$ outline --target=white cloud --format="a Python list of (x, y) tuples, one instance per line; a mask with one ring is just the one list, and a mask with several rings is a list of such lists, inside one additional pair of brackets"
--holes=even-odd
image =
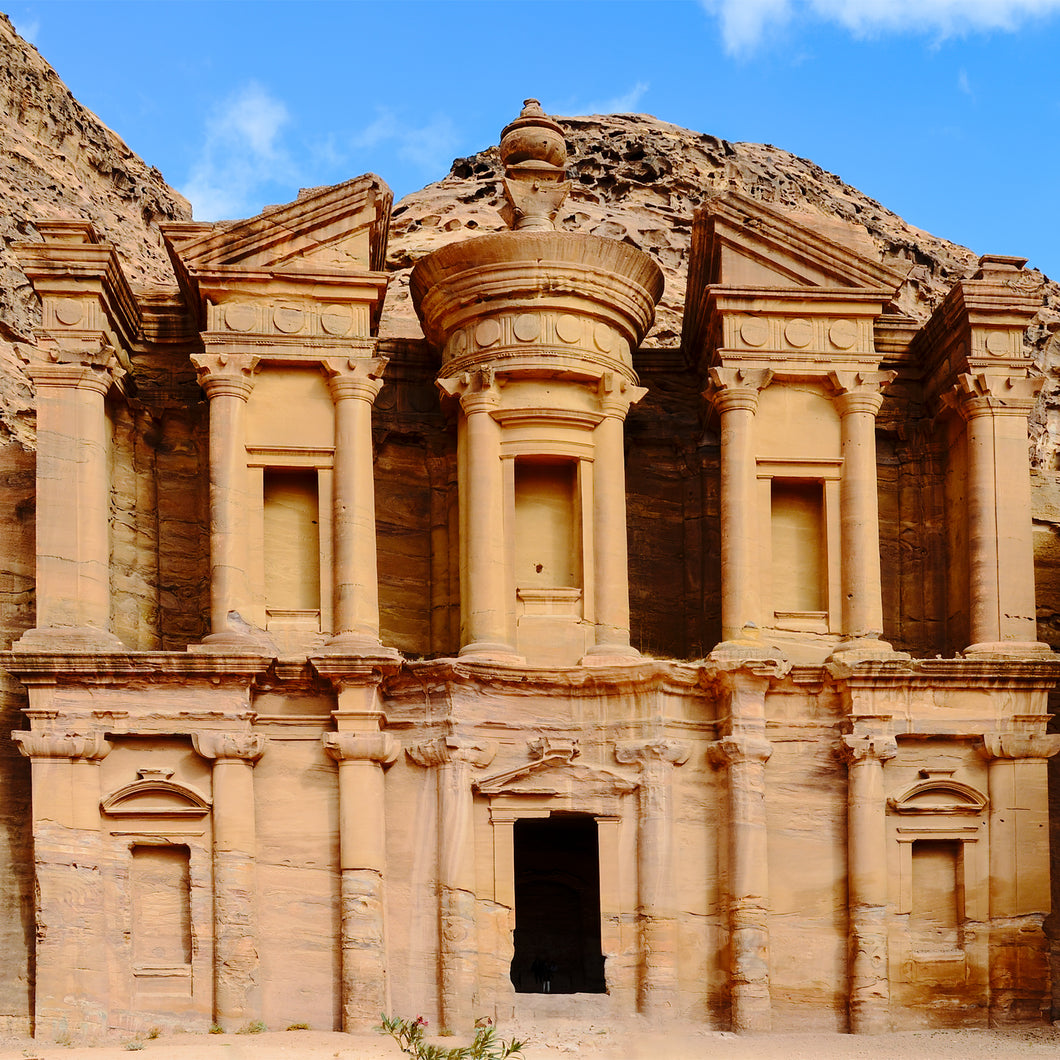
[(958, 89), (963, 93), (974, 99), (974, 94), (966, 70), (961, 69), (958, 74), (957, 83)]
[(601, 114), (632, 113), (636, 111), (640, 101), (647, 92), (650, 86), (648, 82), (639, 81), (623, 94), (600, 101), (596, 101), (573, 108), (573, 113), (584, 114)]
[(720, 21), (724, 48), (731, 54), (744, 54), (754, 49), (772, 28), (809, 16), (837, 24), (858, 37), (884, 33), (911, 33), (930, 34), (940, 39), (976, 31), (997, 30), (1014, 30), (1029, 19), (1060, 13), (1060, 0), (699, 0), (705, 10)]
[(280, 135), (290, 116), (285, 105), (273, 97), (258, 83), (250, 82), (227, 97), (207, 120), (203, 147), (181, 191), (192, 202), (196, 220), (213, 220), (245, 215), (258, 190), (265, 184), (282, 179), (294, 181), (293, 165), (280, 140)]
[(26, 41), (36, 46), (41, 28), (41, 24), (39, 19), (28, 16), (24, 18), (11, 15), (10, 17), (17, 33)]
[(393, 144), (397, 156), (434, 178), (444, 175), (459, 152), (460, 146), (460, 133), (452, 121), (447, 115), (437, 115), (425, 124), (413, 125), (406, 122), (391, 108), (378, 108), (375, 120), (351, 138), (351, 146), (358, 151), (370, 150), (384, 143)]

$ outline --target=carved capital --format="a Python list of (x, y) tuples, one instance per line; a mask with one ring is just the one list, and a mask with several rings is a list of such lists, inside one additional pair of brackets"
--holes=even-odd
[(643, 768), (653, 765), (668, 764), (672, 766), (680, 766), (688, 760), (691, 752), (691, 745), (686, 741), (667, 739), (657, 739), (649, 741), (623, 741), (615, 744), (615, 757), (618, 762), (625, 764), (639, 764)]
[(606, 416), (624, 420), (630, 407), (640, 401), (648, 392), (647, 388), (634, 385), (626, 378), (613, 372), (604, 372), (597, 389), (601, 412)]
[(1060, 734), (1036, 734), (1008, 732), (1004, 733), (985, 733), (980, 753), (988, 760), (1005, 759), (1047, 759), (1060, 752)]
[(209, 400), (224, 396), (235, 396), (246, 402), (253, 388), (254, 374), (259, 362), (259, 358), (249, 354), (214, 354), (204, 353), (191, 355), (191, 360), (197, 371), (198, 379)]
[(126, 374), (115, 359), (107, 363), (77, 363), (31, 362), (27, 367), (27, 372), (38, 391), (43, 388), (60, 388), (92, 391), (104, 395)]
[(254, 764), (261, 758), (265, 751), (266, 741), (263, 736), (250, 733), (203, 732), (192, 734), (193, 746), (197, 754), (207, 759), (216, 761), (238, 759)]
[(748, 764), (764, 765), (771, 755), (772, 747), (768, 740), (754, 736), (735, 736), (725, 738), (708, 745), (707, 750), (708, 759), (714, 766)]
[(703, 397), (710, 401), (720, 415), (737, 410), (744, 410), (753, 413), (757, 411), (760, 392), (770, 384), (774, 375), (772, 369), (751, 369), (714, 367), (709, 370), (710, 385), (703, 393)]
[(473, 741), (451, 737), (439, 737), (408, 747), (405, 751), (413, 762), (424, 767), (432, 767), (455, 763), (466, 763), (477, 768), (483, 768), (491, 763), (496, 753), (496, 746), (490, 741)]
[(373, 761), (384, 767), (391, 765), (396, 761), (400, 751), (400, 742), (391, 735), (383, 732), (366, 733), (344, 732), (327, 732), (322, 735), (322, 742), (325, 753), (336, 762), (351, 761)]
[(18, 747), (21, 754), (31, 759), (58, 759), (81, 760), (98, 762), (107, 756), (113, 746), (99, 733), (82, 735), (78, 734), (32, 731), (16, 731), (11, 734)]
[(897, 743), (893, 736), (880, 734), (866, 735), (844, 734), (837, 752), (840, 758), (850, 764), (868, 760), (886, 761), (895, 757), (897, 753)]
[(852, 372), (832, 371), (827, 378), (833, 392), (833, 402), (841, 417), (854, 413), (867, 413), (874, 416), (879, 412), (883, 398), (882, 392), (898, 376), (896, 371)]
[(943, 401), (953, 407), (967, 420), (986, 415), (1014, 415), (1027, 416), (1033, 407), (1036, 396), (1044, 384), (1044, 378), (982, 372), (978, 373), (962, 373), (951, 391), (942, 395)]
[(458, 398), (466, 415), (482, 412), (491, 412), (499, 405), (500, 399), (499, 385), (494, 367), (488, 364), (480, 368), (454, 376), (444, 377), (437, 380), (438, 387), (448, 396)]
[(322, 364), (328, 378), (328, 384), (333, 400), (337, 403), (342, 400), (349, 399), (361, 400), (373, 403), (383, 384), (383, 374), (389, 358), (385, 357), (338, 357), (323, 359)]

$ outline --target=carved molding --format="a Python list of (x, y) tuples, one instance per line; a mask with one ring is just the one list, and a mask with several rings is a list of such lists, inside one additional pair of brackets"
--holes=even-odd
[(732, 736), (707, 745), (707, 760), (715, 766), (750, 764), (764, 765), (772, 753), (772, 747), (768, 740), (757, 736)]
[(983, 746), (979, 749), (982, 756), (988, 760), (1003, 759), (1047, 759), (1060, 752), (1060, 734), (1029, 734), (1010, 732), (1006, 733), (988, 733), (983, 735)]
[(414, 763), (426, 768), (444, 765), (454, 762), (463, 762), (478, 768), (484, 768), (492, 761), (496, 753), (496, 746), (490, 741), (473, 741), (451, 737), (439, 737), (407, 747), (405, 752)]
[(894, 736), (881, 734), (865, 735), (846, 734), (841, 737), (841, 743), (837, 751), (839, 757), (850, 764), (872, 759), (882, 762), (897, 756), (897, 743)]
[(646, 741), (623, 741), (615, 744), (615, 759), (622, 764), (637, 764), (644, 768), (654, 765), (665, 764), (680, 766), (687, 761), (691, 753), (691, 744), (686, 741), (660, 738)]

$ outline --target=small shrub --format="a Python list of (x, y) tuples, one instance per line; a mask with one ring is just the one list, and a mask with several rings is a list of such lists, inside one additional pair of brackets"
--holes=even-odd
[(221, 1034), (225, 1033), (224, 1029), (219, 1025), (215, 1023), (210, 1026), (208, 1032), (210, 1034)]
[(146, 1037), (149, 1040), (153, 1040), (158, 1038), (161, 1034), (161, 1029), (156, 1026), (149, 1028)]
[(241, 1034), (259, 1034), (268, 1030), (267, 1025), (260, 1019), (249, 1022), (239, 1029), (236, 1033)]
[(509, 1057), (522, 1055), (522, 1044), (514, 1039), (507, 1041), (497, 1038), (491, 1021), (488, 1017), (476, 1021), (476, 1031), (474, 1039), (469, 1046), (447, 1048), (423, 1043), (423, 1033), (429, 1021), (418, 1015), (413, 1021), (383, 1016), (379, 1030), (388, 1034), (396, 1041), (403, 1052), (419, 1060), (505, 1060)]
[(287, 1032), (288, 1031), (311, 1030), (309, 1023), (303, 1022), (296, 1022), (298, 1023), (293, 1023), (286, 1027)]
[(144, 1041), (137, 1039), (135, 1039), (128, 1042), (124, 1045), (124, 1048), (129, 1051), (135, 1051), (142, 1050), (146, 1047)]

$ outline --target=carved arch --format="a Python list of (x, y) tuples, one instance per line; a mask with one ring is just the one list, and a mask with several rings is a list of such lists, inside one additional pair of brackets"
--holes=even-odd
[(104, 815), (116, 818), (128, 817), (151, 818), (202, 818), (210, 812), (211, 804), (209, 800), (193, 788), (171, 781), (172, 770), (139, 769), (138, 780), (117, 790), (101, 800), (100, 808)]

